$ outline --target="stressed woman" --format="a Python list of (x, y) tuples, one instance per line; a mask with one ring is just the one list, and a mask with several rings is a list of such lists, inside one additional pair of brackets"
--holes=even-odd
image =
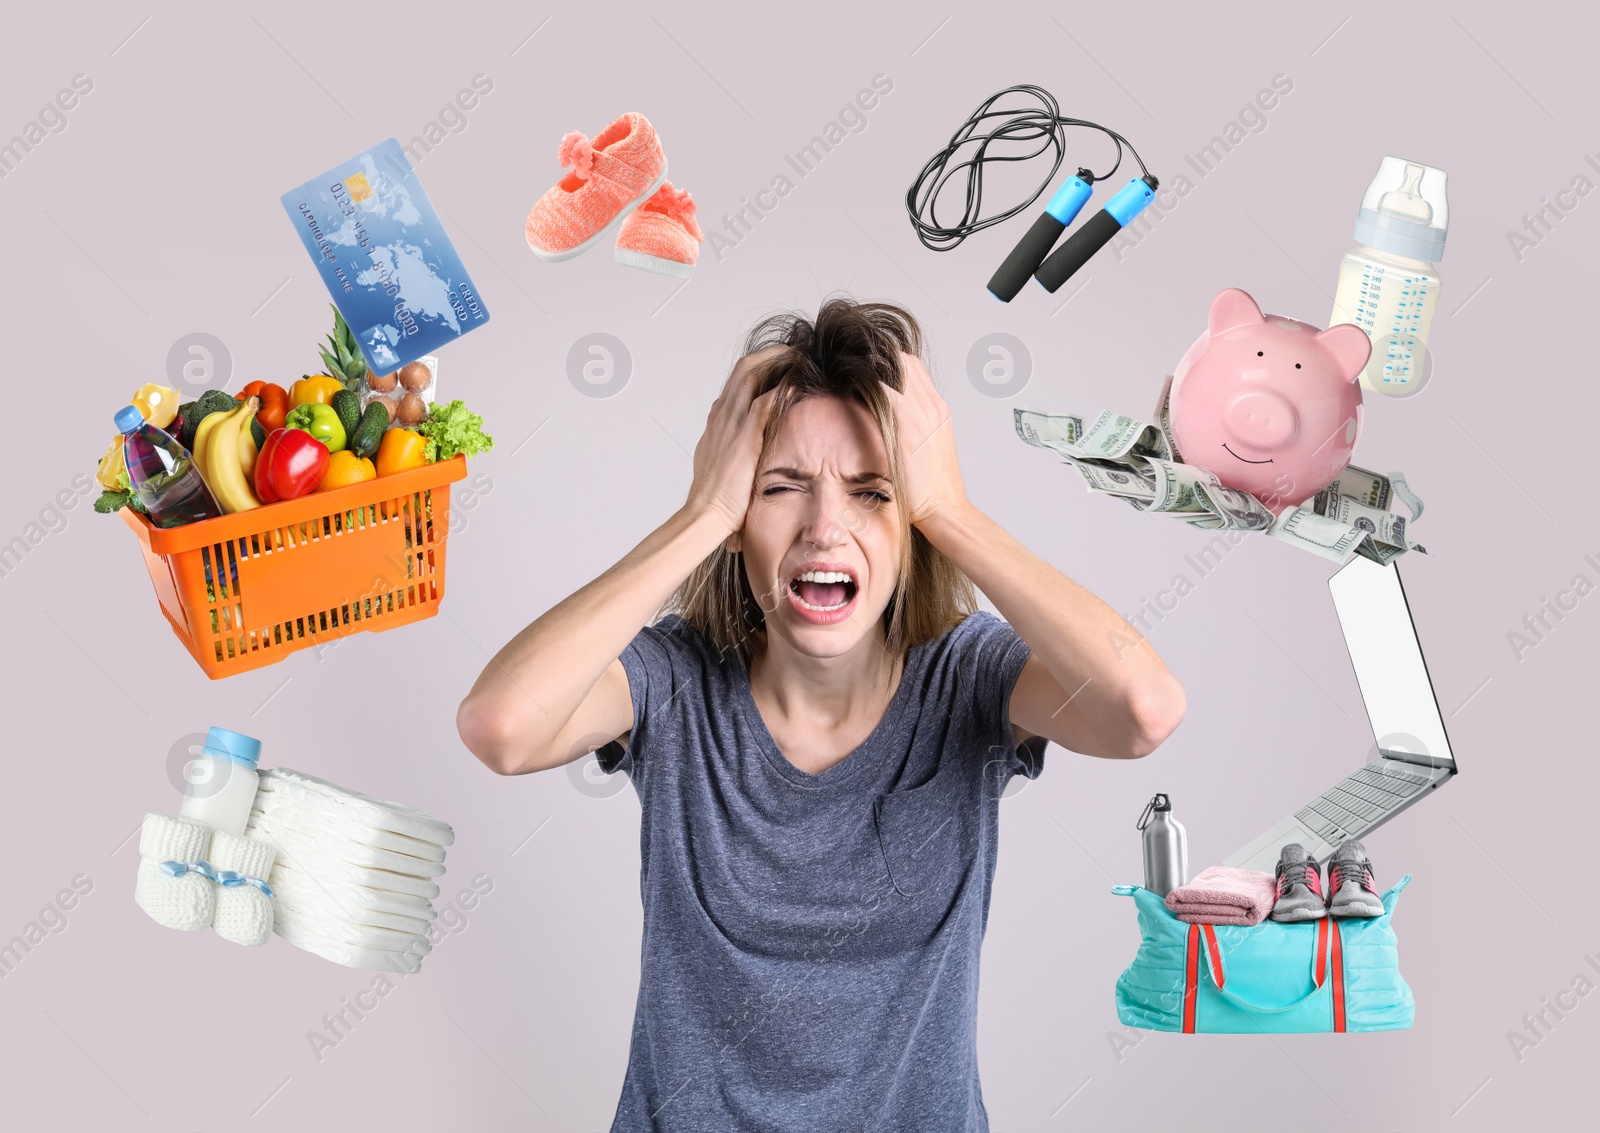
[[(643, 936), (640, 990), (614, 1133), (723, 1130), (951, 1133), (988, 1130), (975, 1053), (979, 960), (996, 860), (999, 797), (1011, 775), (1038, 776), (1046, 741), (1093, 757), (1136, 758), (1157, 748), (1184, 715), (1184, 692), (1138, 633), (1108, 607), (1020, 544), (966, 498), (948, 410), (921, 361), (922, 335), (911, 315), (893, 306), (832, 300), (813, 319), (779, 315), (757, 327), (709, 415), (686, 504), (617, 564), (525, 628), (487, 666), (458, 713), (462, 740), (485, 764), (504, 775), (546, 770), (595, 752), (605, 770), (627, 772), (641, 801)], [(977, 610), (975, 584), (1001, 615)]]

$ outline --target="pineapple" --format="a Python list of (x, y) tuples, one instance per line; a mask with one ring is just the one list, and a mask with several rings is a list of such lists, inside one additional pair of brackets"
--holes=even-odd
[(327, 339), (328, 345), (319, 349), (327, 374), (343, 383), (347, 389), (355, 390), (361, 381), (369, 375), (369, 369), (359, 343), (340, 312), (334, 306), (335, 320), (334, 329)]

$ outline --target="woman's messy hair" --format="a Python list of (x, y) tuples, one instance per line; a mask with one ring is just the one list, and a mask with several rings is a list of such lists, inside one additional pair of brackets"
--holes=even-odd
[[(777, 313), (761, 321), (746, 337), (745, 355), (776, 345), (786, 348), (762, 364), (754, 394), (776, 390), (761, 449), (764, 458), (787, 414), (799, 403), (814, 397), (832, 397), (864, 407), (880, 428), (890, 463), (889, 473), (895, 500), (905, 500), (905, 468), (894, 408), (883, 387), (904, 390), (900, 353), (922, 356), (923, 331), (909, 311), (888, 303), (858, 303), (843, 297), (826, 300), (813, 320), (798, 312)], [(896, 507), (902, 534), (897, 586), (882, 616), (886, 647), (895, 657), (944, 633), (977, 609), (976, 593), (970, 579), (909, 522), (906, 508)], [(676, 613), (706, 638), (721, 657), (734, 650), (746, 663), (765, 646), (765, 610), (750, 586), (742, 552), (730, 552), (724, 544), (698, 564), (665, 606), (663, 613)]]

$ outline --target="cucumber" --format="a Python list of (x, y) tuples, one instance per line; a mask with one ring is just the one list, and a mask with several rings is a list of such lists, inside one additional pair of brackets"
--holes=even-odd
[(388, 412), (382, 404), (375, 402), (368, 405), (354, 429), (349, 432), (348, 447), (360, 457), (370, 457), (375, 454), (389, 423)]
[(330, 402), (331, 407), (337, 414), (348, 438), (353, 437), (358, 427), (362, 414), (358, 396), (350, 390), (340, 390), (333, 395)]

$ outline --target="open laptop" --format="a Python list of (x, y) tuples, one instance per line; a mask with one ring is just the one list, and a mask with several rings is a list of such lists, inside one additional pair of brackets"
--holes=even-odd
[(1342, 840), (1362, 837), (1428, 795), (1456, 774), (1456, 767), (1395, 562), (1382, 566), (1358, 555), (1328, 581), (1377, 747), (1378, 756), (1224, 860), (1225, 865), (1273, 873), (1284, 845), (1298, 841), (1319, 864), (1329, 858)]

